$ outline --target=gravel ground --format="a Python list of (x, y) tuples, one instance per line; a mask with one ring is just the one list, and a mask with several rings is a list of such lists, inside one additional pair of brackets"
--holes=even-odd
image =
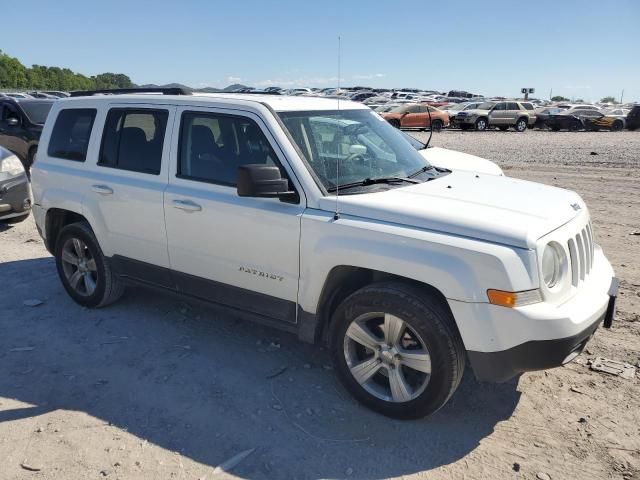
[[(295, 337), (245, 322), (225, 310), (207, 307), (142, 289), (131, 289), (119, 303), (101, 310), (86, 310), (73, 303), (61, 288), (52, 259), (44, 249), (31, 219), (15, 227), (0, 227), (0, 329), (0, 479), (182, 478), (311, 479), (323, 478), (534, 479), (640, 479), (640, 402), (638, 377), (629, 380), (588, 370), (587, 359), (602, 356), (635, 364), (640, 361), (640, 236), (629, 234), (640, 231), (640, 133), (454, 132), (435, 133), (432, 144), (494, 159), (508, 175), (578, 190), (590, 207), (597, 237), (622, 280), (618, 320), (612, 331), (599, 330), (587, 350), (574, 364), (548, 371), (529, 373), (504, 385), (477, 384), (469, 370), (451, 403), (429, 419), (409, 422), (391, 421), (357, 405), (335, 380), (326, 351), (299, 343)], [(22, 303), (33, 298), (44, 302), (32, 308)]]

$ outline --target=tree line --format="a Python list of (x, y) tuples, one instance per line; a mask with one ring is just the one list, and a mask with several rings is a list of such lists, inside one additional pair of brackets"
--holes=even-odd
[(0, 50), (0, 89), (35, 90), (58, 90), (63, 91), (126, 88), (130, 88), (136, 86), (127, 75), (115, 73), (104, 73), (89, 77), (65, 68), (34, 65), (30, 68), (25, 66), (16, 58), (10, 56)]

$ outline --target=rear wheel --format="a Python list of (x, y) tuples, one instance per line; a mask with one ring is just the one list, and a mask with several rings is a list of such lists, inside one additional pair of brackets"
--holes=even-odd
[(367, 286), (351, 295), (338, 308), (332, 318), (331, 349), (337, 373), (345, 388), (359, 401), (370, 408), (386, 416), (405, 419), (422, 417), (433, 413), (443, 406), (455, 391), (463, 375), (465, 354), (463, 345), (450, 312), (437, 296), (400, 282), (389, 282)]
[(568, 129), (571, 131), (577, 131), (583, 128), (583, 127), (582, 123), (578, 120), (575, 120), (571, 122)]
[(105, 258), (93, 232), (87, 223), (82, 222), (68, 225), (61, 230), (55, 245), (55, 253), (56, 265), (59, 276), (68, 294), (79, 304), (86, 307), (102, 307), (114, 302), (123, 294), (123, 286), (121, 280), (111, 269)]
[(615, 120), (612, 126), (612, 131), (619, 131), (623, 129), (623, 122), (619, 120)]
[(476, 121), (475, 125), (475, 129), (478, 131), (485, 131), (488, 127), (488, 122), (486, 118), (482, 117)]
[(399, 120), (395, 119), (392, 119), (388, 121), (390, 125), (392, 125), (394, 127), (399, 129), (400, 128), (400, 124)]
[(515, 125), (515, 129), (516, 131), (521, 133), (525, 131), (526, 130), (528, 126), (527, 119), (525, 118), (519, 118), (516, 123)]

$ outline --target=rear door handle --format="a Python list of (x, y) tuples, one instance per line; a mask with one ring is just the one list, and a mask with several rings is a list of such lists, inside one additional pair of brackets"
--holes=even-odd
[(102, 195), (110, 195), (114, 193), (113, 189), (106, 185), (92, 185), (92, 187), (91, 187), (93, 191)]
[(188, 200), (173, 200), (173, 207), (188, 212), (192, 212), (201, 211), (202, 207), (198, 204), (192, 201)]

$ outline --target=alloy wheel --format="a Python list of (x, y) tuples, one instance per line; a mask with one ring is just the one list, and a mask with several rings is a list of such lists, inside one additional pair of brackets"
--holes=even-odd
[(366, 313), (352, 321), (345, 333), (343, 348), (347, 365), (354, 379), (368, 392), (377, 398), (385, 401), (397, 403), (408, 402), (418, 397), (425, 389), (431, 377), (431, 356), (422, 338), (409, 324), (398, 317), (387, 313)]
[(75, 292), (82, 296), (90, 296), (95, 292), (98, 272), (95, 260), (86, 244), (80, 238), (70, 238), (63, 244), (61, 259), (62, 266), (66, 279)]

